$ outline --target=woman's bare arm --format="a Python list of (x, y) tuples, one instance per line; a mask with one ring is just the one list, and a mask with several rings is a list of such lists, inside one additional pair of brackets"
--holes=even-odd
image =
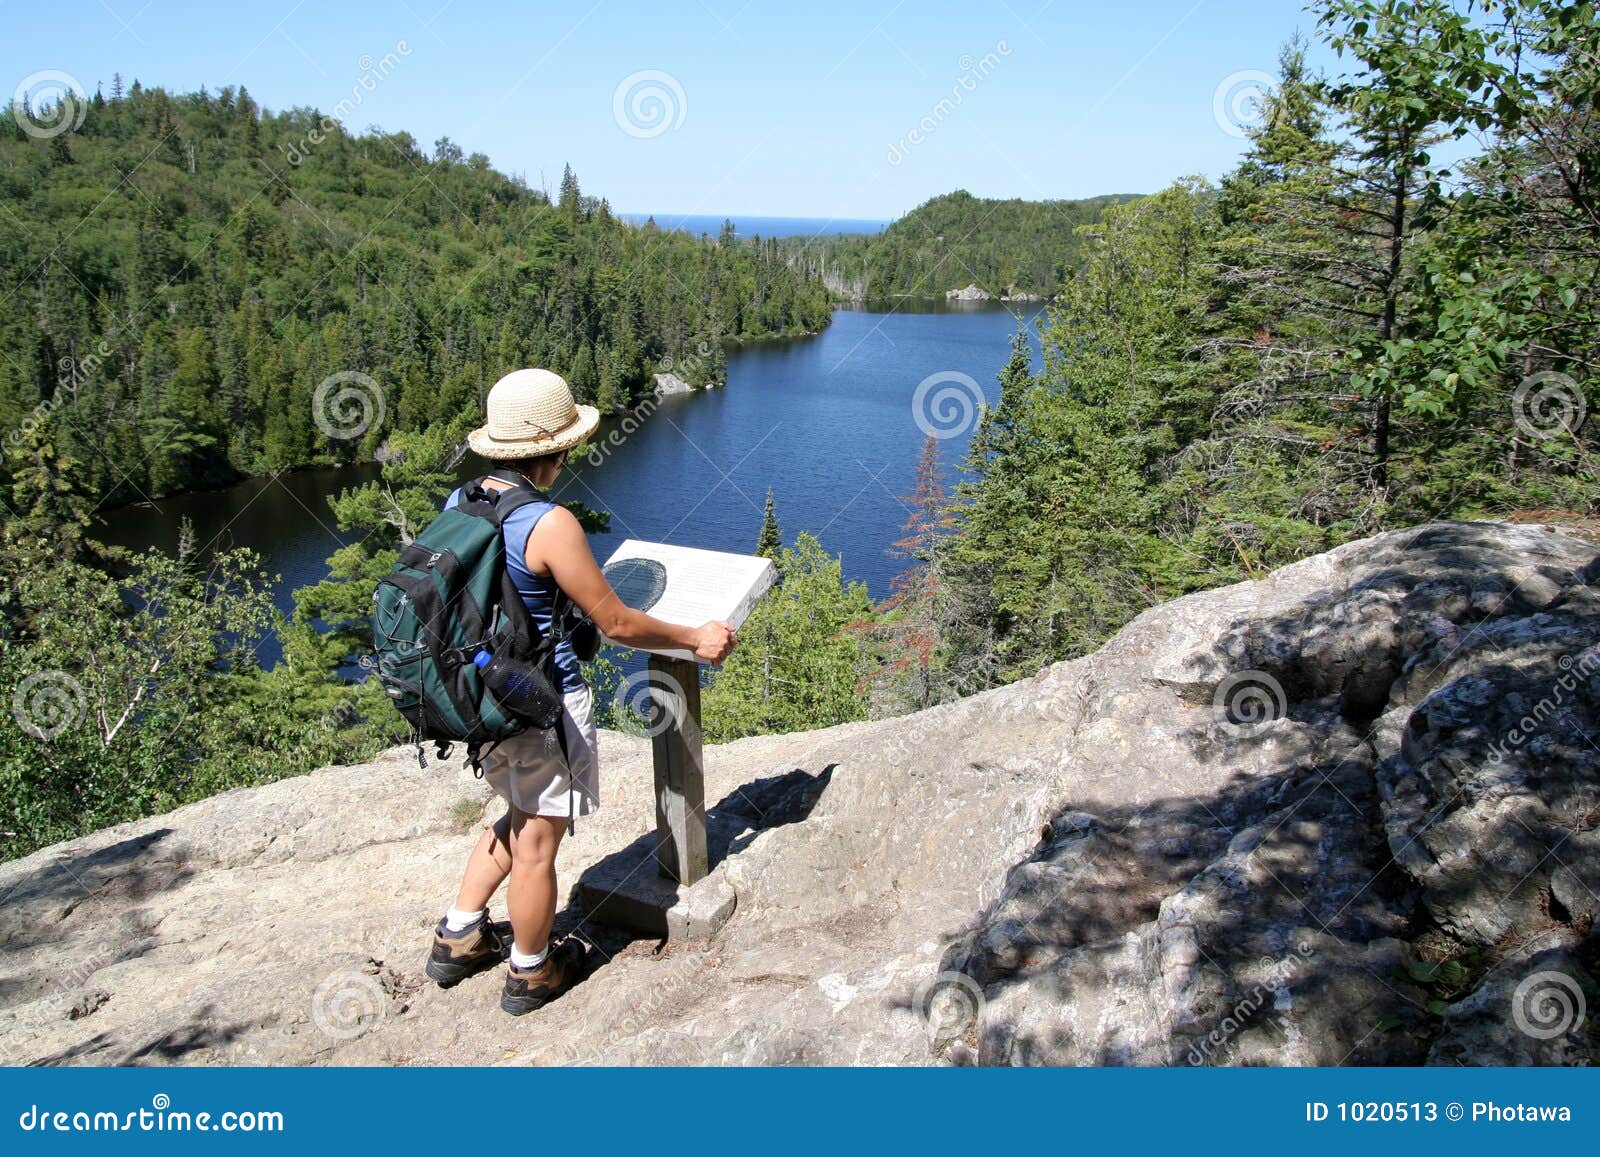
[(651, 648), (673, 647), (690, 650), (703, 660), (720, 664), (735, 647), (734, 633), (727, 623), (712, 620), (696, 628), (670, 624), (625, 605), (604, 577), (578, 521), (567, 509), (558, 506), (540, 519), (525, 548), (525, 563), (534, 574), (549, 574), (578, 607), (584, 611), (607, 638), (624, 645)]

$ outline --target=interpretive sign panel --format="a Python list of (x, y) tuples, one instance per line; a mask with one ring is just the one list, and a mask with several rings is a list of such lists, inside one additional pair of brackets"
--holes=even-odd
[[(776, 580), (775, 566), (765, 557), (727, 553), (631, 539), (622, 542), (602, 570), (623, 603), (670, 623), (697, 627), (709, 620), (720, 620), (737, 629)], [(667, 657), (691, 660), (695, 657), (685, 650), (665, 648), (650, 652)]]

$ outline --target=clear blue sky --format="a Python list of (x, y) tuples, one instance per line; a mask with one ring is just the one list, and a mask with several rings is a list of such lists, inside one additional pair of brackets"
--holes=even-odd
[[(1231, 75), (1274, 69), (1278, 48), (1296, 29), (1311, 32), (1312, 18), (1287, 0), (1145, 0), (1134, 3), (1003, 0), (927, 3), (878, 0), (817, 4), (722, 0), (643, 4), (614, 0), (519, 5), (437, 0), (347, 4), (324, 0), (189, 3), (95, 0), (66, 7), (32, 0), (0, 0), (0, 85), (7, 95), (25, 76), (52, 68), (108, 90), (113, 72), (179, 91), (243, 84), (270, 109), (306, 104), (328, 111), (352, 93), (367, 65), (391, 55), (394, 65), (347, 120), (347, 128), (407, 129), (428, 147), (441, 135), (489, 156), (496, 167), (553, 187), (570, 162), (588, 193), (606, 195), (617, 210), (890, 218), (957, 186), (982, 196), (1063, 197), (1153, 190), (1184, 174), (1220, 175), (1236, 158), (1243, 142), (1218, 126), (1216, 90)], [(649, 92), (631, 120), (623, 80), (641, 72), (634, 85), (666, 96), (666, 122), (652, 121)]]

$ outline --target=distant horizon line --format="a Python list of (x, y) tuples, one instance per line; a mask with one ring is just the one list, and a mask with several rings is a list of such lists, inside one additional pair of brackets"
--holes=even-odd
[(699, 211), (691, 212), (678, 212), (658, 210), (628, 210), (613, 208), (613, 215), (626, 217), (685, 218), (715, 218), (737, 220), (784, 220), (841, 221), (889, 224), (905, 213), (892, 216), (853, 216), (811, 213), (739, 212)]
[[(888, 225), (908, 215), (927, 201), (915, 207), (888, 216), (861, 216), (818, 213), (792, 213), (758, 212), (737, 213), (708, 211), (680, 212), (656, 210), (626, 210), (613, 207), (612, 211), (616, 216), (644, 218), (704, 218), (762, 220), (793, 220), (865, 223)], [(1116, 192), (1067, 197), (1039, 198), (1002, 198), (980, 197), (981, 200), (1019, 200), (1038, 204), (1063, 201), (1079, 202), (1107, 199), (1139, 199), (1153, 195), (1146, 192)]]

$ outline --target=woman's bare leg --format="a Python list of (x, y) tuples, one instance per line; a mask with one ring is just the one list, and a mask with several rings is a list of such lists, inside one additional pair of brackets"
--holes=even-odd
[(557, 899), (556, 856), (568, 822), (565, 817), (533, 816), (513, 808), (510, 814), (509, 839), (511, 854), (510, 884), (507, 903), (517, 951), (525, 955), (535, 955), (547, 946), (554, 920)]
[(512, 870), (512, 856), (508, 834), (511, 817), (509, 812), (483, 833), (471, 854), (454, 906), (458, 911), (475, 912), (486, 908), (490, 898)]

